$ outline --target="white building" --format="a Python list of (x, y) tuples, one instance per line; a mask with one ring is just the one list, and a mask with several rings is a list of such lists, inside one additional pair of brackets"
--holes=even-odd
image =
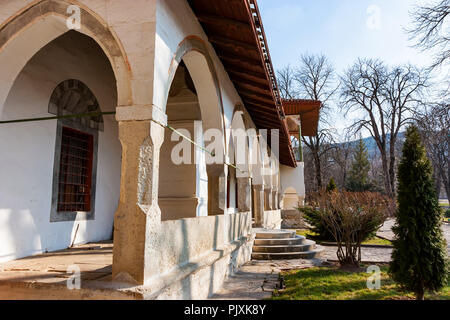
[[(304, 197), (303, 163), (297, 162), (257, 6), (256, 0), (231, 1), (187, 0), (1, 0), (0, 5), (0, 232), (0, 262), (67, 248), (74, 245), (111, 239), (114, 233), (112, 280), (141, 285), (160, 298), (207, 297), (212, 289), (202, 285), (204, 279), (217, 288), (226, 276), (251, 258), (252, 227), (281, 228), (281, 203), (291, 202), (285, 209), (292, 209), (298, 196)], [(196, 161), (191, 164), (173, 162), (173, 151), (185, 142)], [(209, 154), (197, 146), (208, 147), (209, 142), (215, 142), (214, 157), (218, 163), (208, 163)], [(238, 128), (247, 133), (243, 149), (236, 145)], [(191, 137), (198, 146), (180, 137), (173, 129)], [(278, 152), (269, 149), (273, 141), (279, 141)], [(278, 134), (264, 135), (264, 129), (278, 130)], [(221, 133), (220, 139), (213, 140), (210, 132)]]

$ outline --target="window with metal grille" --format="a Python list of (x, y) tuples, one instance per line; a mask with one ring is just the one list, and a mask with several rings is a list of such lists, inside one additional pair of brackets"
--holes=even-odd
[(93, 164), (93, 144), (94, 136), (68, 127), (62, 127), (60, 163), (57, 212), (89, 212), (91, 208), (92, 164)]

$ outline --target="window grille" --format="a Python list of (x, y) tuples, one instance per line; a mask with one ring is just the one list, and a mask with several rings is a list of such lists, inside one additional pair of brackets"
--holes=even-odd
[(58, 191), (58, 197), (57, 212), (89, 212), (91, 208), (92, 164), (93, 166), (93, 135), (88, 134), (68, 127), (62, 127), (62, 136), (60, 160), (60, 167)]

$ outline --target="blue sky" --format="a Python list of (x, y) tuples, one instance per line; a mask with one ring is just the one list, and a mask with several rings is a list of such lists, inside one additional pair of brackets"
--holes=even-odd
[[(367, 58), (379, 58), (391, 65), (411, 63), (421, 67), (429, 66), (433, 60), (431, 52), (423, 52), (413, 47), (405, 28), (410, 27), (411, 21), (410, 12), (418, 2), (422, 5), (431, 2), (428, 0), (258, 0), (259, 6), (272, 59), (275, 69), (279, 69), (286, 65), (298, 66), (300, 55), (305, 53), (318, 54), (325, 54), (334, 66), (338, 74), (342, 74), (358, 57)], [(337, 112), (334, 127), (340, 131), (351, 123), (351, 115), (345, 119)]]
[(380, 58), (391, 64), (411, 63), (424, 66), (428, 65), (431, 61), (431, 54), (423, 53), (412, 47), (404, 28), (409, 26), (411, 21), (409, 14), (417, 0), (258, 0), (273, 62), (276, 69), (288, 64), (295, 65), (302, 53), (322, 53), (329, 57), (338, 72), (342, 72), (359, 57)]

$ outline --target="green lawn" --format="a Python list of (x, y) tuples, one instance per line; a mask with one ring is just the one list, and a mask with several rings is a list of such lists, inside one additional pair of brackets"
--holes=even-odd
[[(363, 242), (363, 244), (378, 245), (387, 245), (391, 246), (392, 245), (391, 241), (377, 237), (375, 237)], [(306, 229), (301, 229), (303, 230), (297, 230), (297, 234), (303, 236), (307, 237), (306, 238), (315, 240), (319, 245), (321, 241), (316, 239), (317, 238), (317, 234), (316, 234), (310, 230)]]
[[(414, 299), (414, 294), (401, 292), (394, 282), (387, 275), (388, 266), (381, 266), (381, 288), (377, 290), (371, 290), (367, 288), (367, 280), (370, 274), (364, 272), (352, 272), (340, 270), (336, 267), (316, 268), (305, 269), (296, 271), (284, 272), (285, 285), (286, 289), (281, 291), (275, 291), (273, 300), (379, 300)], [(450, 300), (450, 286), (447, 286), (440, 292), (436, 294), (426, 294), (425, 298), (432, 300)]]

